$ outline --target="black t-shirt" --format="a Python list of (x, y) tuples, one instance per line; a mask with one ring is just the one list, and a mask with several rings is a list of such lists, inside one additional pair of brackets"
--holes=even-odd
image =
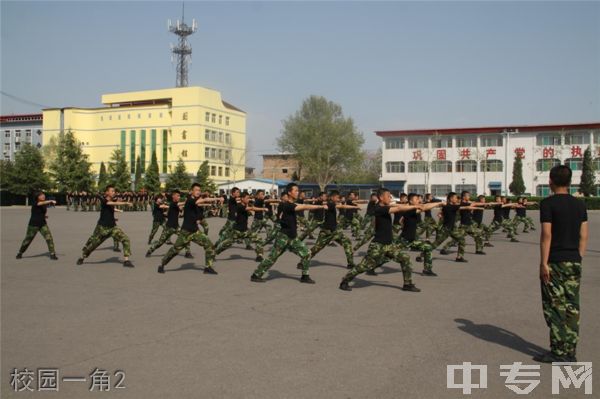
[(366, 211), (366, 215), (370, 216), (374, 216), (374, 212), (375, 208), (377, 205), (377, 201), (372, 201), (372, 200), (368, 203)]
[(155, 203), (154, 204), (152, 212), (153, 217), (153, 221), (157, 223), (163, 223), (164, 221), (164, 216), (163, 211), (162, 207), (161, 209), (159, 204)]
[(501, 204), (497, 205), (496, 205), (493, 207), (494, 213), (493, 221), (501, 223), (503, 219), (503, 209)]
[(280, 224), (281, 228), (281, 232), (285, 234), (290, 238), (297, 238), (297, 225), (295, 207), (296, 209), (297, 204), (289, 202), (281, 202), (280, 205), (281, 213)]
[(415, 209), (403, 212), (403, 226), (401, 236), (405, 241), (411, 242), (415, 241), (417, 233), (417, 226), (421, 219), (419, 214), (416, 209)]
[(231, 196), (230, 196), (227, 202), (228, 206), (228, 220), (233, 221), (237, 220), (236, 219), (236, 214), (235, 214), (237, 207), (237, 201), (235, 197)]
[(524, 207), (522, 208), (516, 208), (516, 215), (520, 217), (526, 217), (526, 208)]
[(179, 221), (178, 221), (180, 210), (178, 204), (179, 203), (172, 202), (174, 203), (170, 203), (168, 210), (167, 217), (167, 221), (166, 226), (170, 228), (178, 228), (179, 226)]
[(236, 208), (236, 217), (234, 227), (235, 230), (242, 231), (247, 231), (248, 227), (247, 228), (249, 213), (246, 209), (246, 208), (245, 204), (239, 203)]
[(186, 201), (184, 207), (183, 221), (182, 225), (182, 229), (192, 233), (198, 230), (197, 220), (199, 219), (198, 214), (198, 208), (199, 208), (196, 204), (196, 199), (190, 196)]
[(395, 225), (399, 225), (403, 215), (403, 212), (396, 212), (398, 213), (394, 213), (393, 220), (393, 224)]
[(108, 205), (106, 197), (101, 197), (100, 200), (101, 205), (100, 216), (98, 223), (99, 225), (107, 227), (112, 227), (116, 226), (116, 222), (114, 216), (114, 206)]
[(38, 206), (36, 201), (31, 208), (31, 216), (29, 222), (29, 226), (41, 227), (47, 224), (45, 219), (47, 209), (47, 205), (42, 205)]
[[(472, 215), (471, 210), (460, 210), (460, 221), (461, 225), (463, 225), (467, 226), (472, 224)], [(464, 206), (469, 206), (470, 202), (464, 202), (464, 201), (459, 205)]]
[[(254, 202), (254, 207), (261, 208), (265, 207), (264, 206), (264, 199), (255, 199)], [(254, 214), (254, 219), (255, 219), (259, 220), (264, 218), (264, 211), (255, 211)]]
[(324, 221), (322, 228), (327, 230), (332, 231), (336, 230), (337, 226), (337, 217), (336, 204), (331, 201), (327, 201), (327, 209), (325, 210)]
[[(350, 218), (350, 219), (354, 217), (354, 216), (358, 211), (358, 209), (347, 209), (346, 212), (346, 217)], [(347, 200), (346, 203), (346, 205), (352, 206), (356, 206), (355, 205), (352, 200)]]
[(281, 217), (283, 210), (283, 206), (282, 208), (283, 201), (277, 205), (276, 215), (276, 219), (281, 219)]
[[(303, 211), (296, 211), (297, 218), (298, 217), (303, 217), (305, 216), (305, 212)], [(295, 203), (301, 205), (304, 204), (304, 199), (297, 199)]]
[(445, 227), (449, 230), (453, 230), (455, 226), (456, 215), (460, 208), (460, 205), (448, 204), (442, 207), (443, 223), (444, 227)]
[(504, 207), (506, 208), (502, 208), (502, 215), (503, 219), (509, 219), (510, 217), (510, 210), (513, 208), (509, 207)]
[(373, 240), (374, 242), (386, 245), (392, 243), (392, 218), (389, 212), (390, 208), (389, 206), (383, 206), (379, 205), (374, 209), (375, 225), (375, 232)]
[[(321, 209), (312, 210), (311, 213), (312, 211), (315, 220), (319, 221), (323, 221), (325, 216), (325, 209)], [(319, 200), (315, 202), (315, 205), (323, 205), (323, 201), (321, 200)]]
[(478, 209), (473, 211), (472, 213), (472, 217), (473, 221), (477, 224), (482, 224), (483, 220), (484, 209), (482, 208), (478, 208)]
[(576, 198), (569, 194), (556, 194), (542, 200), (540, 204), (540, 223), (552, 223), (552, 232), (549, 262), (581, 262), (581, 257), (579, 252), (580, 232), (581, 223), (588, 221), (587, 212), (584, 202)]

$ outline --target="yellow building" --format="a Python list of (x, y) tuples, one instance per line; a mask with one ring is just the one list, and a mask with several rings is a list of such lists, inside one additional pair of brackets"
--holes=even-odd
[(195, 174), (202, 162), (208, 159), (213, 179), (218, 183), (245, 179), (246, 117), (245, 112), (222, 100), (218, 91), (200, 87), (182, 87), (176, 88), (102, 95), (102, 103), (106, 106), (98, 108), (52, 108), (43, 110), (44, 143), (47, 143), (62, 130), (71, 130), (83, 145), (83, 149), (89, 157), (94, 173), (98, 174), (101, 162), (108, 163), (114, 149), (122, 149), (133, 175), (136, 159), (139, 155), (144, 169), (151, 163), (152, 151), (156, 152), (162, 179), (174, 168), (180, 157), (185, 162), (188, 173)]

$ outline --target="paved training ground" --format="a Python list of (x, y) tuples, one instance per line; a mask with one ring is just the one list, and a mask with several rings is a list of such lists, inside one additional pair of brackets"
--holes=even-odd
[[(194, 260), (176, 256), (163, 276), (155, 272), (166, 247), (159, 249), (150, 259), (144, 257), (151, 220), (150, 213), (134, 212), (118, 214), (119, 223), (132, 240), (134, 270), (122, 267), (109, 239), (81, 267), (74, 264), (93, 229), (99, 213), (68, 212), (62, 208), (47, 210), (59, 261), (49, 261), (44, 240), (38, 235), (20, 262), (14, 258), (25, 233), (29, 208), (2, 208), (1, 215), (2, 305), (2, 398), (83, 398), (87, 397), (180, 398), (463, 398), (462, 390), (446, 389), (446, 365), (467, 361), (488, 366), (488, 389), (473, 391), (472, 397), (517, 397), (505, 385), (498, 366), (515, 362), (535, 364), (530, 357), (548, 346), (548, 331), (542, 317), (538, 275), (538, 231), (520, 235), (521, 243), (510, 243), (497, 233), (487, 256), (475, 256), (472, 238), (467, 238), (467, 264), (453, 263), (454, 255), (435, 255), (434, 269), (440, 277), (421, 277), (422, 265), (414, 264), (414, 281), (422, 293), (401, 292), (402, 276), (396, 264), (387, 264), (379, 277), (359, 276), (352, 292), (341, 292), (337, 287), (346, 270), (342, 248), (327, 246), (312, 264), (311, 275), (317, 282), (314, 286), (298, 283), (297, 257), (286, 253), (274, 267), (266, 284), (251, 283), (248, 278), (256, 265), (253, 252), (238, 245), (216, 257), (217, 276), (202, 274), (204, 251), (193, 245)], [(600, 213), (590, 212), (590, 243), (583, 271), (579, 360), (600, 363), (600, 311)], [(13, 393), (9, 381), (12, 368), (59, 368), (61, 376), (87, 376), (88, 382), (60, 382), (59, 392)], [(125, 370), (125, 389), (100, 393), (89, 391), (89, 375), (96, 367), (110, 371)], [(541, 366), (541, 383), (528, 397), (547, 398), (551, 396), (551, 366)], [(213, 242), (224, 219), (209, 219)], [(557, 397), (592, 397), (572, 388)], [(597, 375), (593, 394), (600, 395)], [(358, 262), (366, 246), (355, 256)]]

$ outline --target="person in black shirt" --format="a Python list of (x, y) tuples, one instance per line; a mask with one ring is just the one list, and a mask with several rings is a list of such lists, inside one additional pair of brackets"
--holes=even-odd
[(113, 201), (115, 194), (115, 189), (113, 185), (108, 185), (105, 190), (104, 197), (100, 198), (101, 206), (100, 217), (94, 231), (82, 249), (82, 256), (77, 260), (77, 264), (81, 265), (88, 256), (103, 242), (111, 236), (115, 242), (121, 242), (123, 246), (124, 261), (122, 266), (129, 267), (135, 267), (129, 259), (130, 253), (130, 242), (129, 237), (125, 234), (121, 228), (116, 225), (116, 221), (114, 215), (115, 210), (114, 206), (124, 205), (129, 207), (132, 203)]
[[(347, 268), (350, 269), (355, 266), (353, 259), (352, 243), (339, 227), (337, 220), (337, 209), (345, 209), (347, 212), (352, 210), (361, 209), (356, 205), (344, 205), (340, 204), (340, 193), (334, 189), (329, 195), (329, 199), (326, 203), (324, 218), (316, 243), (310, 250), (309, 260), (313, 258), (326, 246), (331, 242), (335, 242), (342, 246), (347, 260)], [(302, 267), (301, 262), (297, 266)]]
[(449, 236), (458, 243), (456, 262), (468, 262), (464, 259), (465, 239), (465, 234), (463, 230), (456, 227), (456, 217), (459, 210), (476, 210), (476, 207), (468, 206), (462, 206), (457, 194), (451, 191), (447, 196), (447, 202), (442, 208), (442, 226), (437, 233), (435, 242), (432, 245), (433, 249), (439, 247)]
[(176, 241), (166, 254), (162, 257), (161, 264), (158, 268), (158, 273), (164, 273), (164, 267), (183, 249), (191, 242), (203, 247), (205, 251), (205, 263), (204, 274), (218, 274), (212, 266), (215, 257), (215, 253), (213, 244), (205, 233), (198, 228), (198, 215), (199, 207), (206, 207), (215, 202), (220, 202), (222, 198), (201, 198), (201, 189), (199, 183), (193, 183), (188, 197), (184, 205), (183, 222)]
[(527, 197), (519, 197), (517, 201), (519, 205), (515, 210), (516, 214), (512, 222), (514, 226), (515, 230), (518, 230), (519, 225), (523, 223), (523, 233), (527, 233), (530, 229), (535, 230), (534, 224), (532, 219), (526, 215), (527, 206), (532, 206), (538, 203), (534, 202), (528, 202)]
[(352, 207), (346, 210), (346, 217), (348, 220), (351, 228), (352, 236), (357, 237), (359, 236), (362, 223), (362, 220), (359, 213), (360, 207), (354, 207), (358, 204), (369, 202), (367, 201), (357, 199), (356, 194), (352, 191), (348, 193), (348, 198), (345, 204)]
[(362, 230), (364, 230), (362, 237), (358, 239), (353, 249), (356, 251), (372, 239), (374, 234), (374, 213), (378, 203), (377, 193), (372, 193), (369, 201), (367, 207), (365, 216), (363, 219), (363, 223)]
[(226, 222), (219, 232), (219, 239), (223, 238), (227, 238), (227, 236), (231, 231), (235, 222), (236, 216), (235, 212), (237, 207), (238, 201), (240, 194), (240, 189), (237, 187), (233, 187), (230, 192), (230, 196), (227, 200), (227, 220)]
[(286, 187), (286, 191), (289, 197), (287, 201), (280, 203), (281, 211), (280, 228), (275, 237), (273, 246), (267, 258), (262, 261), (251, 276), (251, 281), (256, 282), (264, 282), (263, 276), (283, 253), (288, 250), (301, 257), (302, 273), (301, 282), (313, 284), (314, 282), (309, 275), (309, 252), (306, 246), (297, 236), (297, 216), (296, 212), (300, 211), (317, 209), (326, 207), (326, 205), (298, 205), (295, 202), (299, 194), (299, 189), (296, 183), (289, 183)]
[[(399, 212), (394, 214), (393, 221), (393, 227), (394, 233), (399, 233), (401, 229), (401, 226), (402, 212)], [(408, 197), (406, 193), (401, 193), (399, 197), (399, 204), (408, 204)]]
[(404, 205), (392, 205), (392, 197), (388, 189), (382, 188), (378, 190), (379, 203), (374, 212), (375, 222), (375, 232), (374, 237), (369, 246), (367, 254), (360, 264), (351, 269), (344, 277), (341, 282), (339, 288), (346, 291), (351, 291), (350, 283), (357, 275), (369, 270), (371, 270), (389, 261), (394, 261), (400, 263), (402, 270), (404, 282), (402, 289), (406, 291), (418, 292), (420, 291), (412, 282), (412, 271), (410, 263), (410, 257), (402, 251), (401, 247), (393, 242), (392, 214), (407, 211), (414, 209), (420, 209), (420, 206)]
[(263, 248), (264, 244), (258, 236), (258, 233), (248, 228), (248, 218), (251, 212), (265, 212), (267, 208), (252, 206), (249, 205), (250, 201), (250, 197), (249, 193), (245, 192), (240, 195), (240, 203), (238, 203), (235, 211), (236, 217), (231, 234), (229, 234), (225, 237), (220, 237), (215, 244), (215, 250), (216, 256), (232, 246), (235, 242), (244, 240), (247, 244), (249, 243), (253, 244), (256, 255), (256, 261), (259, 262), (263, 260)]
[[(483, 246), (486, 247), (494, 247), (490, 242), (491, 231), (490, 227), (483, 222), (484, 208), (477, 207), (479, 209), (472, 211), (472, 219), (476, 227), (477, 227), (481, 230), (484, 243)], [(477, 202), (486, 204), (486, 206), (493, 206), (502, 205), (500, 204), (493, 202), (487, 202), (485, 195), (479, 195), (477, 198)]]
[(51, 200), (46, 200), (45, 194), (43, 192), (39, 192), (34, 195), (31, 211), (31, 214), (26, 233), (26, 235), (16, 256), (16, 259), (21, 259), (23, 254), (27, 249), (37, 234), (39, 232), (45, 240), (50, 254), (50, 259), (57, 260), (53, 239), (49, 228), (46, 221), (47, 216), (46, 215), (48, 205), (55, 205), (57, 201)]
[(550, 172), (550, 187), (554, 195), (546, 198), (540, 202), (540, 220), (541, 224), (540, 251), (541, 256), (540, 267), (541, 292), (544, 317), (550, 332), (550, 352), (534, 357), (534, 360), (547, 363), (558, 362), (577, 362), (576, 349), (579, 338), (580, 280), (581, 282), (582, 260), (586, 250), (588, 237), (588, 220), (585, 203), (569, 194), (572, 172), (566, 165), (560, 165), (552, 168)]
[[(150, 257), (153, 252), (167, 242), (171, 236), (179, 233), (179, 217), (181, 210), (185, 204), (185, 202), (180, 202), (180, 190), (173, 190), (171, 194), (171, 202), (168, 204), (161, 203), (160, 205), (161, 212), (167, 209), (167, 218), (159, 239), (152, 243), (146, 254), (146, 257)], [(185, 257), (190, 259), (194, 258), (191, 252), (191, 245), (189, 242), (185, 248), (186, 250)]]
[(162, 194), (158, 194), (155, 198), (152, 210), (152, 214), (153, 220), (151, 231), (148, 240), (148, 244), (151, 244), (154, 237), (160, 227), (163, 226), (163, 232), (164, 230), (164, 225), (165, 219), (162, 205), (164, 201)]
[(494, 211), (494, 217), (492, 222), (489, 228), (487, 233), (488, 237), (494, 232), (502, 228), (507, 232), (507, 238), (511, 238), (510, 242), (519, 242), (515, 237), (516, 233), (514, 224), (512, 222), (509, 217), (510, 208), (515, 208), (520, 205), (515, 203), (510, 203), (505, 196), (496, 196), (496, 205), (493, 207)]
[[(325, 209), (317, 209), (309, 211), (309, 217), (306, 223), (305, 228), (303, 232), (300, 236), (300, 240), (304, 241), (307, 237), (311, 239), (315, 239), (313, 233), (316, 229), (322, 225), (324, 219)], [(313, 199), (305, 200), (305, 202), (310, 202), (316, 205), (324, 205), (327, 201), (327, 194), (324, 192), (320, 192), (318, 197)]]
[(428, 276), (438, 276), (432, 269), (432, 244), (428, 241), (418, 240), (418, 236), (417, 232), (420, 221), (421, 213), (429, 211), (436, 207), (444, 205), (442, 202), (431, 202), (427, 204), (422, 204), (422, 198), (419, 194), (410, 193), (408, 196), (408, 204), (414, 206), (422, 207), (403, 212), (403, 220), (402, 231), (397, 240), (397, 241), (404, 249), (421, 251), (421, 255), (417, 260), (423, 259), (424, 267), (422, 274)]
[[(425, 234), (425, 238), (429, 239), (434, 232), (440, 227), (433, 217), (431, 208), (428, 210), (424, 211), (424, 217), (419, 226), (417, 235)], [(425, 205), (431, 203), (438, 203), (442, 202), (441, 200), (434, 198), (431, 193), (427, 193), (424, 198), (422, 202)]]
[(263, 229), (268, 232), (269, 228), (265, 214), (269, 209), (265, 205), (270, 203), (271, 200), (265, 199), (265, 194), (264, 190), (258, 190), (256, 193), (253, 204), (253, 207), (258, 208), (264, 208), (264, 210), (254, 212), (253, 223), (252, 221), (251, 230), (255, 233), (259, 233)]
[[(487, 205), (485, 202), (470, 202), (470, 193), (464, 190), (461, 194), (461, 200), (460, 205), (463, 207), (469, 206), (470, 207), (475, 207), (476, 210), (467, 210), (463, 209), (459, 210), (460, 218), (460, 228), (463, 233), (463, 238), (467, 235), (473, 237), (476, 245), (476, 254), (481, 255), (486, 255), (483, 251), (483, 238), (484, 234), (482, 230), (477, 227), (473, 222), (473, 213)], [(457, 240), (451, 239), (442, 248), (441, 253), (448, 255), (448, 250), (452, 244), (457, 243)]]
[(265, 245), (273, 242), (277, 236), (278, 233), (281, 229), (280, 221), (282, 213), (282, 204), (289, 201), (288, 193), (283, 192), (280, 197), (280, 200), (272, 200), (270, 204), (272, 206), (277, 205), (277, 208), (274, 214), (273, 221), (273, 225), (271, 229), (267, 234), (265, 241)]

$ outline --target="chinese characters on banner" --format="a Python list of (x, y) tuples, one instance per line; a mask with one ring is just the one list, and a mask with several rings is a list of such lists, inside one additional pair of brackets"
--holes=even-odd
[(442, 149), (438, 149), (436, 152), (436, 156), (437, 160), (446, 160), (446, 150)]

